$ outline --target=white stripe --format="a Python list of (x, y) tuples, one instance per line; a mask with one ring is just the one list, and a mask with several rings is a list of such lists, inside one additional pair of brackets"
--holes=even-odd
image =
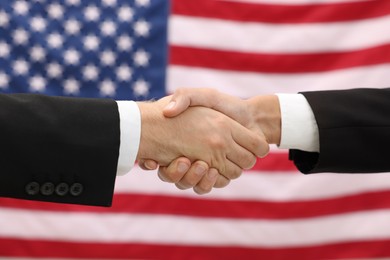
[(279, 24), (275, 25), (263, 23), (246, 23), (214, 19), (198, 18), (175, 15), (170, 19), (169, 40), (170, 44), (182, 46), (187, 46), (211, 49), (238, 51), (253, 53), (302, 53), (313, 52), (346, 51), (370, 47), (384, 44), (390, 42), (390, 33), (385, 33), (390, 26), (390, 15), (373, 19), (366, 19), (358, 21), (308, 24)]
[(389, 74), (390, 68), (390, 64), (378, 65), (326, 72), (314, 73), (295, 73), (290, 74), (264, 73), (226, 71), (202, 68), (179, 66), (170, 66), (168, 69), (168, 80), (167, 87), (169, 93), (173, 93), (176, 89), (184, 87), (211, 87), (238, 97), (247, 98), (256, 95), (274, 93), (296, 93), (302, 91), (311, 91), (329, 89), (368, 88), (383, 88), (390, 87), (390, 79)]
[(269, 4), (279, 4), (294, 5), (315, 4), (320, 4), (341, 3), (362, 2), (363, 2), (368, 0), (216, 0), (219, 1), (223, 1), (248, 3)]
[(378, 239), (390, 239), (390, 227), (387, 223), (390, 218), (390, 210), (371, 211), (315, 218), (292, 220), (247, 220), (212, 218), (198, 218), (178, 216), (159, 215), (105, 214), (75, 213), (58, 213), (8, 209), (0, 209), (0, 219), (4, 220), (0, 232), (0, 237), (13, 237), (17, 238), (89, 242), (129, 242), (186, 245), (229, 246), (271, 247), (304, 246), (336, 242)]
[(275, 172), (265, 173), (243, 173), (241, 177), (233, 181), (226, 187), (222, 189), (215, 189), (208, 194), (200, 196), (195, 194), (192, 190), (180, 190), (170, 183), (165, 183), (160, 180), (155, 172), (148, 172), (140, 170), (138, 167), (135, 167), (128, 175), (119, 177), (117, 179), (115, 190), (118, 193), (159, 194), (164, 195), (206, 199), (252, 200), (273, 201), (298, 201), (331, 198), (375, 191), (390, 190), (390, 173), (370, 174), (331, 174), (327, 173), (308, 175), (304, 175), (298, 172), (286, 173)]

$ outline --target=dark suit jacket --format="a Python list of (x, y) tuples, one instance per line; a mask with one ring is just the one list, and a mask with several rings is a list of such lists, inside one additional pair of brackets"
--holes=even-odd
[(314, 113), (319, 128), (320, 148), (320, 153), (312, 153), (295, 150), (290, 150), (290, 159), (293, 160), (298, 169), (304, 173), (333, 172), (358, 173), (383, 172), (390, 172), (390, 89), (354, 89), (350, 90), (324, 91), (302, 93), (308, 101)]
[(107, 206), (111, 205), (119, 151), (120, 140), (119, 115), (116, 102), (111, 100), (52, 97), (36, 95), (17, 94), (13, 95), (0, 95), (0, 196), (6, 197), (67, 203)]

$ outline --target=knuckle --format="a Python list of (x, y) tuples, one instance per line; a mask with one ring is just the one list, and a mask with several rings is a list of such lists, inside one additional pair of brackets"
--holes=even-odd
[(228, 184), (229, 186), (230, 180), (225, 177), (221, 175), (220, 176), (219, 175), (215, 184), (214, 183), (214, 188), (222, 188), (227, 186)]
[(193, 191), (194, 189), (194, 192), (200, 195), (203, 195), (209, 193), (211, 191), (212, 187), (203, 187), (203, 186), (201, 183), (200, 185), (194, 186)]
[(169, 171), (166, 169), (162, 169), (160, 168), (158, 172), (158, 177), (159, 175), (160, 179), (166, 182), (173, 183), (177, 183), (181, 178), (182, 177), (180, 173)]
[(263, 157), (267, 156), (270, 151), (270, 148), (269, 144), (265, 142), (266, 143), (264, 143), (259, 147), (259, 151), (258, 156), (261, 158), (265, 158)]
[(186, 179), (188, 180), (184, 180), (183, 182), (185, 186), (191, 188), (189, 187), (194, 187), (197, 183), (198, 182), (194, 179)]
[(183, 190), (189, 189), (185, 187), (184, 187), (177, 183), (175, 185), (178, 189)]
[(255, 155), (251, 154), (250, 156), (246, 156), (244, 160), (243, 160), (245, 164), (246, 165), (243, 165), (244, 170), (245, 169), (249, 169), (251, 168), (256, 164), (257, 158)]
[(166, 175), (165, 170), (159, 169), (158, 174), (158, 176), (160, 179), (161, 180), (164, 182), (172, 183), (172, 181), (170, 181), (170, 180)]
[(224, 150), (226, 146), (226, 143), (223, 137), (219, 135), (212, 135), (210, 139), (209, 138), (209, 143), (212, 149), (219, 150)]
[(242, 173), (242, 170), (238, 167), (234, 167), (234, 168), (229, 170), (224, 174), (225, 176), (226, 177), (231, 180), (236, 179), (240, 177)]
[(199, 188), (200, 189), (206, 193), (209, 193), (212, 189), (214, 182), (206, 181), (202, 182), (199, 183), (199, 184), (195, 186), (195, 188)]

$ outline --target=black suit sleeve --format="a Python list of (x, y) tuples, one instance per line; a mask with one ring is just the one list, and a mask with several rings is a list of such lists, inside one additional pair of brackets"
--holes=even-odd
[(53, 97), (23, 94), (0, 95), (0, 196), (15, 198), (66, 203), (107, 206), (111, 205), (118, 160), (120, 140), (119, 115), (116, 102), (112, 100)]
[(320, 153), (312, 153), (295, 150), (290, 150), (290, 159), (293, 160), (298, 169), (304, 173), (332, 172), (359, 173), (386, 172), (390, 171), (390, 159), (388, 150), (390, 146), (390, 89), (353, 89), (349, 90), (308, 92), (302, 93), (306, 98), (312, 109), (319, 128), (320, 148)]

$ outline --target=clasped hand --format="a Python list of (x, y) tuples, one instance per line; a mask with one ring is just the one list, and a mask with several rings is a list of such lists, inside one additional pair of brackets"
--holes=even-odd
[(139, 150), (137, 158), (141, 168), (148, 170), (159, 168), (158, 175), (162, 181), (173, 183), (180, 189), (193, 188), (196, 193), (201, 194), (210, 192), (213, 187), (224, 187), (228, 185), (230, 180), (238, 178), (241, 174), (243, 169), (253, 168), (257, 157), (264, 157), (269, 151), (269, 145), (266, 136), (258, 123), (253, 108), (250, 104), (251, 100), (244, 100), (224, 94), (212, 89), (180, 89), (172, 96), (166, 97), (154, 102), (138, 102), (141, 114), (141, 137)]

